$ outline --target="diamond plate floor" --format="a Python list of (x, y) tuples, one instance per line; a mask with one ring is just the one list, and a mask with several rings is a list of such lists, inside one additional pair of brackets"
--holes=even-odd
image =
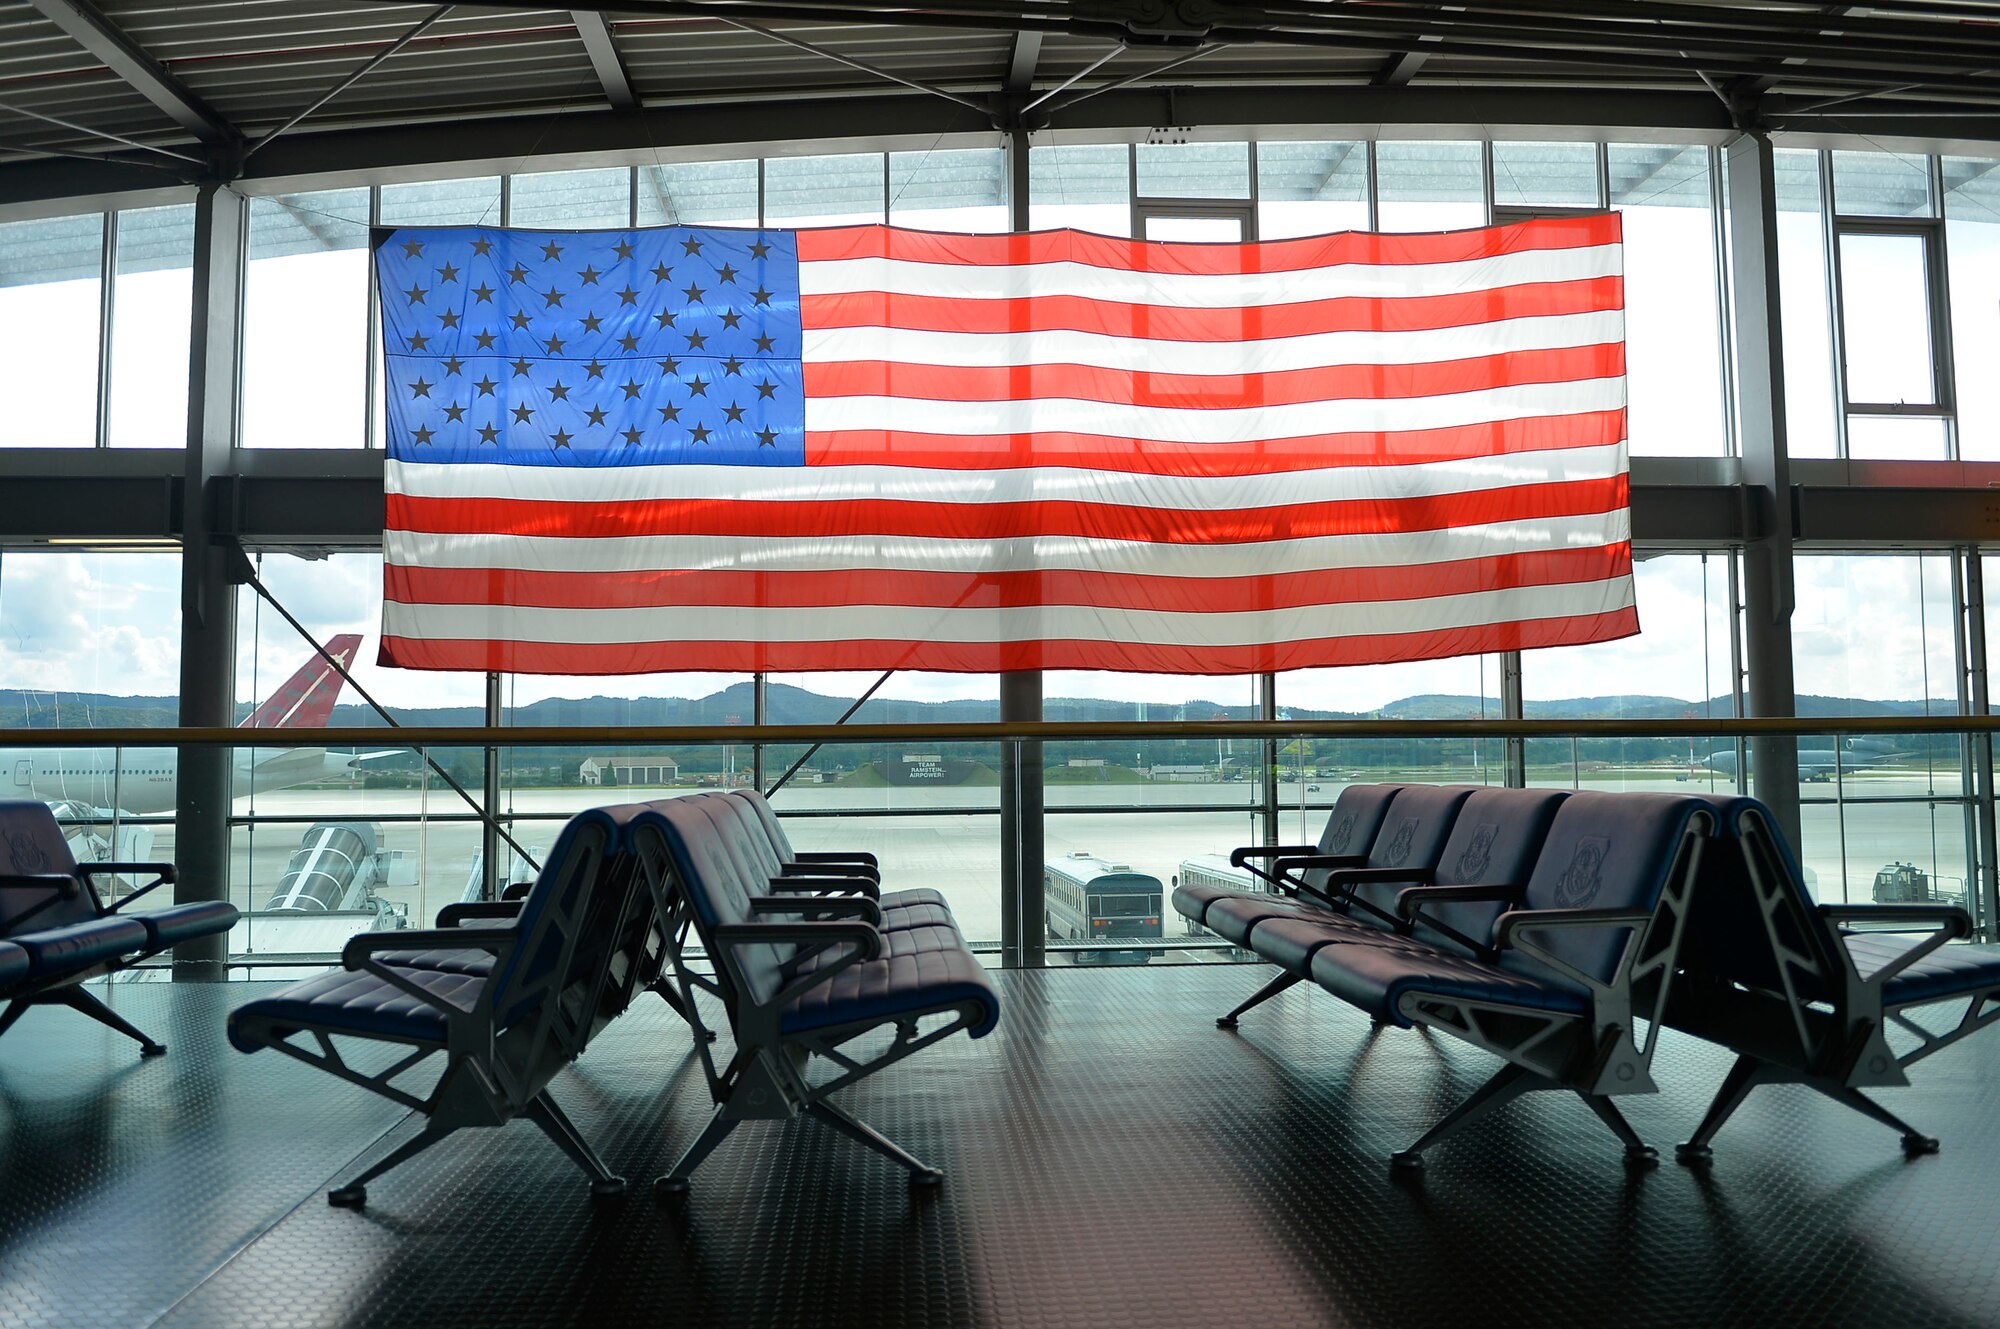
[[(1614, 1143), (1576, 1099), (1535, 1094), (1433, 1151), (1420, 1179), (1398, 1179), (1384, 1160), (1493, 1069), (1491, 1057), (1404, 1030), (1379, 1033), (1323, 993), (1299, 987), (1223, 1034), (1211, 1021), (1264, 978), (1253, 966), (1003, 973), (1003, 1027), (986, 1041), (952, 1040), (850, 1091), (842, 1101), (949, 1175), (936, 1196), (916, 1200), (887, 1163), (808, 1123), (746, 1125), (701, 1170), (684, 1209), (656, 1208), (643, 1183), (669, 1164), (703, 1119), (706, 1097), (679, 1026), (650, 998), (603, 1035), (555, 1090), (633, 1192), (593, 1204), (575, 1172), (529, 1124), (463, 1134), (373, 1185), (364, 1213), (330, 1210), (320, 1190), (400, 1140), (412, 1125), (355, 1090), (267, 1053), (244, 1058), (223, 1046), (219, 1012), (252, 992), (247, 986), (121, 989), (119, 1004), (175, 1047), (163, 1062), (142, 1063), (67, 1011), (38, 1012), (0, 1043), (8, 1174), (0, 1192), (0, 1324), (262, 1326), (598, 1324), (1047, 1326), (1284, 1325), (1920, 1325), (1932, 1329), (2000, 1323), (1999, 1141), (2000, 1038), (1975, 1039), (1918, 1068), (1917, 1087), (1882, 1096), (1944, 1143), (1943, 1155), (1905, 1162), (1892, 1133), (1794, 1087), (1760, 1089), (1720, 1138), (1713, 1173), (1626, 1173)], [(1663, 1094), (1623, 1102), (1640, 1134), (1665, 1147), (1693, 1127), (1728, 1057), (1669, 1033), (1655, 1067)]]

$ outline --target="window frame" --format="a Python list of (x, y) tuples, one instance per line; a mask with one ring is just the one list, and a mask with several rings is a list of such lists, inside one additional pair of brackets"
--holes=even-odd
[[(1849, 452), (1848, 423), (1852, 418), (1929, 418), (1946, 422), (1946, 460), (1957, 460), (1956, 402), (1948, 275), (1943, 218), (1888, 218), (1832, 213), (1829, 219), (1828, 279), (1832, 289), (1832, 315), (1841, 424), (1841, 449), (1844, 456)], [(1922, 254), (1932, 392), (1930, 402), (1872, 402), (1855, 400), (1851, 394), (1847, 347), (1843, 240), (1849, 236), (1903, 237), (1918, 240)]]

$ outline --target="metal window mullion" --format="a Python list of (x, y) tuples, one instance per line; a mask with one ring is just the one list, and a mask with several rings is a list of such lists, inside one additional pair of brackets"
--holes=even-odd
[(767, 224), (766, 200), (766, 177), (767, 159), (760, 155), (756, 160), (757, 169), (756, 174), (757, 198), (756, 202), (758, 223), (760, 228)]
[(1370, 231), (1380, 231), (1380, 197), (1377, 140), (1369, 139), (1364, 142), (1365, 154), (1365, 175), (1367, 227)]
[(500, 176), (499, 223), (503, 228), (511, 225), (512, 197), (512, 175), (503, 172)]
[[(1729, 263), (1724, 172), (1724, 159), (1719, 148), (1711, 145), (1708, 150), (1711, 228), (1710, 239), (1713, 260), (1715, 309), (1717, 318), (1719, 371), (1724, 387), (1721, 398), (1725, 455), (1741, 455), (1736, 389), (1739, 378), (1736, 368), (1736, 352), (1731, 302), (1734, 297), (1728, 274)], [(1605, 189), (1608, 201), (1608, 158), (1607, 154)], [(1776, 211), (1775, 193), (1768, 203)], [(1785, 450), (1791, 452), (1788, 436)]]
[(1494, 163), (1493, 143), (1489, 138), (1480, 141), (1480, 160), (1482, 184), (1483, 224), (1490, 225), (1494, 224), (1497, 202), (1495, 196)]
[(1595, 143), (1595, 163), (1597, 182), (1597, 204), (1600, 211), (1609, 211), (1611, 206), (1610, 197), (1610, 182), (1608, 160), (1608, 144), (1602, 141)]
[[(363, 450), (383, 446), (383, 441), (375, 438), (375, 413), (373, 407), (380, 384), (378, 380), (375, 350), (381, 338), (381, 307), (378, 275), (371, 246), (367, 263), (367, 315), (365, 321)], [(380, 223), (380, 186), (370, 186), (368, 192), (369, 225), (371, 230)], [(386, 370), (386, 351), (383, 364)]]
[[(1995, 919), (2000, 917), (2000, 833), (1996, 833), (1993, 741), (1989, 733), (1974, 734), (1971, 745), (1974, 832), (1980, 888), (1976, 894), (1968, 887), (1968, 903), (1982, 938), (1993, 939)], [(1978, 547), (1965, 548), (1964, 629), (1967, 661), (1967, 707), (1970, 714), (1987, 715), (1992, 707), (1983, 593), (1983, 559)]]
[(1845, 460), (1849, 457), (1846, 367), (1839, 238), (1830, 151), (1822, 150), (1818, 152), (1822, 230), (1829, 324), (1829, 344), (1832, 355), (1831, 376), (1835, 399), (1836, 457)]
[(1247, 141), (1249, 160), (1249, 208), (1243, 237), (1246, 242), (1256, 243), (1260, 237), (1259, 221), (1261, 197), (1259, 171), (1258, 142), (1253, 138)]
[(112, 381), (112, 346), (117, 256), (117, 212), (107, 211), (101, 214), (99, 344), (94, 448), (105, 448), (109, 446)]
[(628, 184), (628, 226), (636, 229), (639, 224), (639, 209), (640, 167), (635, 164), (629, 168), (630, 176)]
[[(1747, 674), (1744, 653), (1743, 617), (1747, 610), (1741, 590), (1741, 548), (1731, 547), (1728, 552), (1727, 581), (1732, 718), (1739, 721), (1744, 718), (1746, 708)], [(1738, 793), (1747, 792), (1748, 750), (1744, 736), (1738, 732), (1732, 743), (1736, 756), (1734, 782)]]
[(883, 224), (889, 224), (891, 192), (890, 163), (890, 153), (885, 151), (880, 154), (882, 160), (880, 206), (879, 215)]
[(1129, 235), (1134, 239), (1144, 239), (1143, 233), (1139, 189), (1137, 179), (1136, 141), (1128, 143), (1128, 185)]
[(1927, 244), (1927, 279), (1931, 298), (1932, 354), (1935, 400), (1946, 416), (1947, 459), (1958, 460), (1956, 405), (1955, 357), (1950, 306), (1947, 228), (1944, 216), (1944, 185), (1941, 156), (1933, 154), (1927, 158), (1931, 179), (1931, 193), (1937, 212), (1931, 223), (1930, 239)]

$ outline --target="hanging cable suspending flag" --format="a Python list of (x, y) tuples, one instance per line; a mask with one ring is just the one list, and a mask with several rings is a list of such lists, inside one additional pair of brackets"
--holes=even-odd
[(1091, 669), (1228, 674), (1392, 661), (1606, 640), (1637, 632), (1630, 559), (1619, 217), (1603, 214), (1432, 235), (1347, 234), (1247, 245), (1147, 243), (1066, 231), (1004, 236), (943, 235), (867, 226), (798, 231), (677, 228), (568, 233), (466, 228), (377, 231), (388, 426), (383, 663), (415, 668), (567, 674), (698, 671)]

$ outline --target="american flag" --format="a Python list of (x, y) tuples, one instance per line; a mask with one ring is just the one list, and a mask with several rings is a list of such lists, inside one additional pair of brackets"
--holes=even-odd
[(1606, 214), (1425, 235), (1343, 234), (1247, 245), (1156, 244), (1067, 231), (995, 236), (938, 235), (871, 225), (812, 230), (671, 228), (566, 233), (454, 227), (377, 232), (388, 406), (383, 663), (418, 668), (565, 674), (703, 671), (1098, 669), (1174, 673), (1233, 673), (1392, 661), (1606, 640), (1637, 632), (1630, 558), (1619, 218)]

